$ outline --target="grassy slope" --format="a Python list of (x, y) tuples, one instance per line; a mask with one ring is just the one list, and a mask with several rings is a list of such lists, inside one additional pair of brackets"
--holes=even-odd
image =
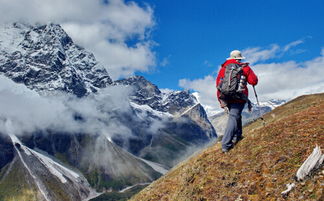
[[(25, 168), (24, 169), (23, 164), (17, 160), (15, 160), (11, 166), (8, 163), (7, 167), (3, 168), (2, 172), (0, 174), (0, 200), (3, 201), (12, 201), (21, 200), (36, 201), (38, 200), (37, 195), (37, 190), (36, 186), (32, 183), (28, 183), (29, 178), (26, 178), (29, 174)], [(10, 168), (11, 168), (11, 169), (10, 173), (6, 174), (5, 172)]]
[[(0, 200), (3, 201), (19, 201), (17, 200), (35, 201), (39, 200), (37, 196), (40, 194), (38, 188), (35, 184), (30, 174), (21, 162), (17, 159), (17, 160), (13, 161), (13, 164), (8, 164), (7, 167), (3, 168), (0, 173)], [(71, 200), (70, 194), (66, 193), (61, 184), (55, 176), (51, 175), (38, 175), (43, 182), (46, 187), (51, 190), (51, 194), (57, 200), (63, 201), (67, 201)], [(8, 174), (6, 172), (9, 168), (10, 170)]]
[[(232, 150), (226, 154), (221, 153), (220, 144), (215, 145), (207, 149), (183, 163), (174, 168), (169, 173), (153, 183), (130, 200), (143, 201), (153, 200), (160, 201), (164, 200), (185, 201), (195, 200), (199, 201), (208, 200), (283, 200), (280, 193), (286, 189), (285, 185), (294, 182), (294, 176), (297, 170), (312, 151), (316, 144), (324, 148), (324, 94), (316, 94), (318, 95), (302, 96), (280, 107), (265, 115), (266, 126), (263, 128), (261, 120), (251, 123), (244, 128), (244, 134), (246, 137)], [(324, 175), (318, 170), (313, 177), (303, 182), (298, 182), (297, 186), (289, 195), (288, 200), (324, 200), (323, 189), (323, 181)]]

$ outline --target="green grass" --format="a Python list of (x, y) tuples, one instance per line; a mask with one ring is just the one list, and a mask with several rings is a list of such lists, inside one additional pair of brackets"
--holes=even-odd
[(103, 173), (102, 173), (97, 170), (94, 170), (88, 173), (85, 173), (85, 176), (88, 181), (90, 185), (99, 191), (102, 191), (108, 189), (118, 190), (123, 188), (126, 186), (131, 186), (132, 184), (132, 179), (130, 178), (109, 178), (111, 179), (104, 178), (104, 177)]
[(9, 166), (3, 169), (1, 174), (3, 178), (0, 181), (0, 200), (3, 201), (15, 201), (20, 200), (37, 201), (37, 191), (36, 187), (32, 184), (27, 182), (26, 174), (27, 175), (29, 174), (28, 173), (23, 166), (19, 161), (13, 161), (13, 163), (11, 171), (4, 178), (4, 174), (5, 170), (9, 168)]
[(43, 181), (49, 190), (50, 188), (51, 194), (55, 195), (56, 198), (61, 201), (69, 201), (72, 199), (68, 196), (69, 194), (62, 189), (62, 186), (56, 178), (50, 177), (49, 179), (45, 178), (44, 177)]
[(65, 154), (57, 152), (56, 154), (55, 152), (55, 156), (54, 154), (55, 158), (56, 158), (61, 162), (69, 166), (70, 168), (71, 166), (71, 165), (67, 158)]

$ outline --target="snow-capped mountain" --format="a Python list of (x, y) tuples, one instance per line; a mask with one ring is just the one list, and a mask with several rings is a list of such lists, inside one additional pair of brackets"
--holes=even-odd
[[(205, 111), (202, 106), (198, 103), (195, 97), (187, 91), (161, 91), (153, 84), (141, 76), (134, 76), (126, 79), (115, 81), (115, 85), (120, 85), (132, 88), (133, 92), (130, 96), (131, 105), (137, 117), (143, 120), (141, 124), (133, 124), (136, 135), (139, 139), (130, 139), (128, 143), (130, 148), (130, 152), (149, 160), (163, 164), (170, 168), (176, 164), (188, 150), (194, 151), (193, 147), (198, 147), (203, 145), (216, 138), (216, 133), (208, 119)], [(153, 134), (146, 131), (141, 130), (145, 125), (145, 124), (152, 125), (157, 124), (158, 129), (154, 130)], [(123, 140), (114, 138), (114, 142), (121, 144), (126, 144)]]
[[(109, 190), (118, 190), (139, 183), (151, 182), (163, 174), (185, 156), (216, 138), (216, 133), (208, 118), (204, 109), (191, 94), (186, 91), (162, 91), (143, 77), (137, 76), (113, 82), (105, 68), (96, 60), (93, 54), (75, 44), (60, 26), (56, 24), (38, 25), (30, 25), (17, 23), (0, 27), (0, 73), (17, 83), (22, 84), (44, 96), (52, 95), (57, 93), (75, 95), (77, 99), (94, 98), (107, 87), (116, 87), (130, 89), (131, 94), (120, 95), (120, 99), (129, 101), (129, 109), (117, 108), (106, 111), (99, 109), (106, 106), (104, 101), (97, 106), (102, 115), (95, 120), (103, 124), (115, 124), (100, 133), (88, 131), (74, 133), (69, 131), (56, 130), (52, 128), (37, 130), (20, 135), (10, 132), (10, 118), (2, 115), (0, 121), (6, 125), (0, 134), (0, 198), (10, 196), (14, 192), (14, 196), (23, 196), (22, 199), (33, 200), (80, 200), (87, 199), (98, 191)], [(87, 113), (80, 114), (74, 113), (72, 119), (81, 125), (87, 118)], [(113, 132), (109, 129), (124, 127)]]
[(116, 85), (121, 85), (130, 86), (134, 88), (134, 92), (130, 98), (135, 103), (141, 105), (148, 105), (154, 110), (162, 112), (167, 112), (171, 114), (179, 113), (183, 110), (198, 103), (196, 99), (193, 95), (186, 91), (171, 91), (173, 90), (161, 92), (156, 86), (148, 81), (142, 76), (134, 76), (129, 78), (121, 80), (115, 81)]
[(269, 112), (277, 107), (282, 105), (288, 101), (284, 100), (273, 99), (273, 100), (266, 101), (264, 102), (260, 102), (260, 107), (258, 104), (254, 103), (252, 103), (253, 107), (252, 111), (250, 112), (245, 108), (242, 113), (242, 122), (244, 125), (258, 118), (264, 114), (268, 112)]
[(112, 82), (105, 68), (97, 62), (93, 54), (87, 51), (83, 48), (73, 43), (73, 41), (60, 26), (56, 24), (38, 25), (34, 26), (18, 23), (8, 24), (0, 28), (0, 72), (18, 83), (23, 83), (28, 87), (41, 93), (55, 91), (59, 91), (72, 93), (79, 97), (83, 96), (111, 84)]
[(287, 101), (288, 100), (275, 99), (271, 99), (271, 100), (263, 102), (260, 102), (260, 106), (263, 107), (270, 107), (271, 109), (275, 109), (275, 108), (280, 106), (286, 103)]

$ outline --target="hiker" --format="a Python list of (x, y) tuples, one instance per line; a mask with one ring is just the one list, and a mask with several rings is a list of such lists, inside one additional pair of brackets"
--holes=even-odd
[(253, 70), (249, 67), (249, 63), (242, 63), (241, 60), (245, 59), (239, 50), (235, 50), (230, 53), (230, 57), (223, 63), (216, 79), (217, 95), (220, 105), (229, 115), (227, 125), (222, 141), (222, 150), (224, 153), (229, 151), (235, 144), (243, 138), (242, 133), (242, 118), (241, 114), (246, 102), (247, 104), (248, 102), (249, 110), (252, 108), (251, 103), (248, 99), (248, 92), (247, 83), (254, 86), (258, 83), (258, 79)]

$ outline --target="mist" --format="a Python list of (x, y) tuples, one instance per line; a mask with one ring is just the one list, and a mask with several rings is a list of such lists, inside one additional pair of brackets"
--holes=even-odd
[[(38, 131), (49, 129), (59, 132), (72, 133), (82, 133), (102, 135), (109, 139), (116, 135), (120, 135), (125, 139), (133, 136), (130, 126), (120, 121), (119, 117), (125, 114), (136, 114), (131, 106), (128, 98), (133, 91), (133, 87), (119, 86), (110, 86), (86, 97), (78, 98), (72, 94), (62, 93), (55, 93), (42, 96), (22, 84), (18, 84), (3, 76), (0, 76), (0, 133), (7, 133), (6, 122), (10, 120), (12, 127), (11, 129), (14, 134), (19, 136), (29, 134)], [(147, 120), (153, 122), (148, 128), (149, 131), (153, 132), (164, 126), (163, 123), (148, 116), (148, 114), (141, 112), (141, 118), (137, 120)]]

